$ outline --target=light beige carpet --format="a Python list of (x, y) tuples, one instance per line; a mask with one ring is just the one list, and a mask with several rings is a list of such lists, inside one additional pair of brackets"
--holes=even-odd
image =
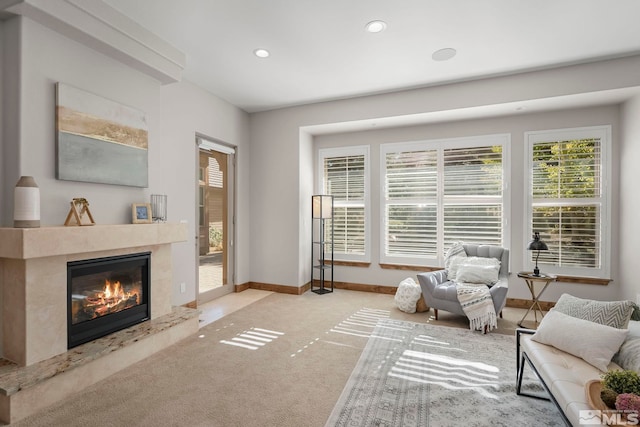
[[(333, 294), (319, 295), (309, 292), (301, 296), (273, 294), (200, 329), (200, 333), (114, 375), (40, 413), (14, 424), (19, 427), (40, 426), (274, 426), (282, 427), (324, 426), (361, 354), (378, 319), (388, 318), (468, 328), (468, 320), (442, 311), (437, 322), (430, 317), (434, 312), (407, 314), (396, 309), (392, 295), (336, 290)], [(499, 321), (498, 332), (513, 333), (520, 311)]]

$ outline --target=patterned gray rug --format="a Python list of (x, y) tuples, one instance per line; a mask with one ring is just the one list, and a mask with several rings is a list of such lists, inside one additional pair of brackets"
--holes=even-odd
[[(564, 424), (552, 402), (515, 395), (516, 372), (515, 337), (492, 333), (486, 335), (463, 329), (385, 319), (379, 321), (325, 426), (404, 426), (436, 427), (449, 426), (560, 426)], [(523, 390), (528, 383), (528, 391), (541, 391), (542, 387), (533, 379), (523, 381)]]

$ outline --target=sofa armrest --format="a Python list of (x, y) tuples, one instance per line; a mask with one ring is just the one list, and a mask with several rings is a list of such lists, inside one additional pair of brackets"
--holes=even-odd
[(436, 287), (448, 281), (447, 274), (447, 270), (437, 270), (418, 274), (417, 276), (426, 305), (431, 307), (435, 307), (433, 295)]
[(508, 288), (508, 279), (503, 277), (501, 278), (499, 278), (499, 280), (489, 287), (492, 288)]
[(448, 281), (447, 274), (447, 270), (438, 270), (436, 271), (421, 273), (417, 275), (419, 283), (422, 289), (423, 294), (428, 293), (432, 293), (436, 286), (437, 286)]

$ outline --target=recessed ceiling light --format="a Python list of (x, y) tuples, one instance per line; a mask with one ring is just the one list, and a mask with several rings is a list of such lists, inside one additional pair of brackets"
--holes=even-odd
[(373, 33), (377, 33), (381, 32), (385, 30), (387, 25), (384, 21), (379, 20), (375, 20), (368, 23), (367, 23), (365, 27), (368, 32)]
[(432, 55), (432, 59), (435, 61), (444, 61), (448, 60), (452, 58), (456, 55), (457, 51), (455, 49), (451, 48), (444, 48), (434, 52)]
[(254, 53), (257, 57), (262, 58), (266, 58), (270, 56), (270, 54), (268, 50), (261, 48), (259, 48), (254, 50)]

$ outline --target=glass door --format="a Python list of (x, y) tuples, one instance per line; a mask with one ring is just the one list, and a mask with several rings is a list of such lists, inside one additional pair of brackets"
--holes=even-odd
[(197, 204), (199, 225), (197, 242), (198, 268), (198, 303), (201, 304), (233, 291), (233, 254), (232, 250), (234, 233), (233, 228), (233, 169), (235, 150), (228, 146), (198, 138), (198, 185)]

